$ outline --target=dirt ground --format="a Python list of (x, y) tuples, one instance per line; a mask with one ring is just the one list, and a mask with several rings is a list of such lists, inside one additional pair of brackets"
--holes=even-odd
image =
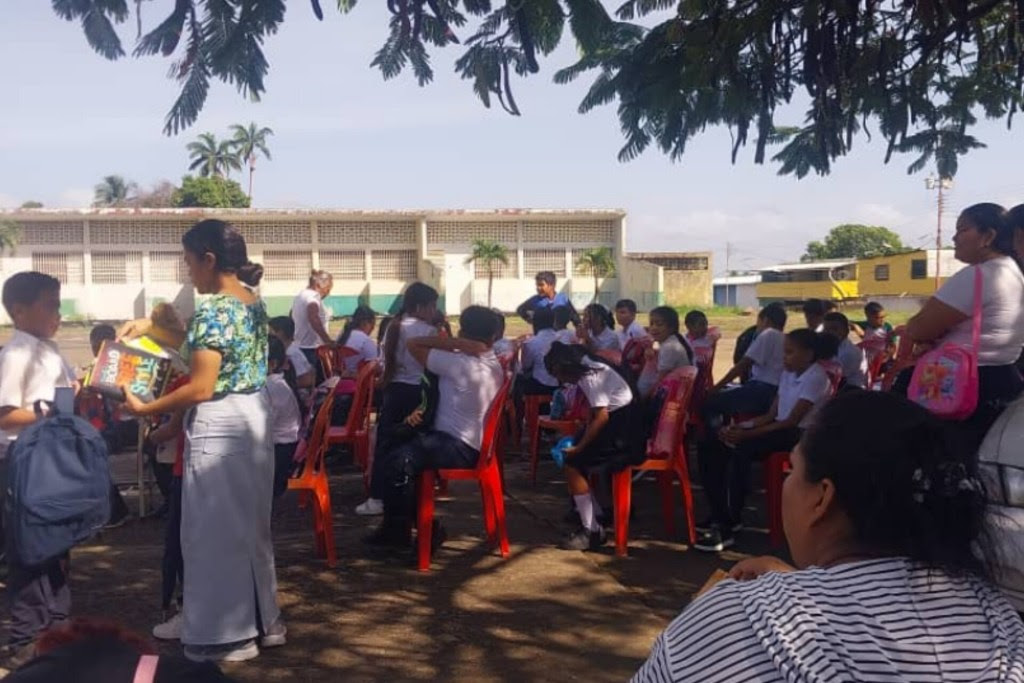
[[(486, 545), (476, 484), (455, 482), (436, 510), (450, 535), (427, 574), (415, 571), (412, 554), (379, 555), (359, 542), (376, 520), (357, 517), (353, 509), (364, 497), (361, 478), (345, 453), (332, 460), (333, 521), (339, 560), (333, 571), (313, 555), (310, 516), (290, 493), (276, 507), (273, 523), (281, 605), (289, 628), (289, 645), (263, 653), (257, 660), (224, 668), (240, 681), (441, 681), (620, 681), (628, 679), (645, 658), (656, 636), (683, 608), (715, 568), (726, 568), (745, 555), (769, 552), (761, 494), (755, 494), (735, 551), (710, 556), (690, 549), (682, 542), (683, 514), (676, 512), (677, 534), (667, 537), (660, 516), (656, 483), (643, 479), (634, 485), (635, 514), (630, 527), (630, 558), (616, 558), (610, 545), (601, 554), (559, 551), (568, 501), (561, 473), (549, 459), (542, 460), (538, 485), (530, 485), (526, 459), (513, 449), (505, 457), (507, 508), (511, 555), (503, 560)], [(146, 635), (160, 617), (159, 588), (163, 522), (146, 519), (106, 532), (72, 554), (74, 614), (103, 616)], [(80, 365), (89, 359), (84, 329), (68, 327), (58, 338), (70, 361)], [(749, 317), (711, 322), (724, 328), (716, 375), (727, 369), (735, 333), (750, 323)], [(129, 480), (136, 464), (131, 453), (113, 458), (116, 479)], [(136, 491), (126, 487), (125, 496), (134, 510)], [(180, 652), (178, 644), (161, 644), (164, 653)], [(698, 519), (703, 517), (703, 500), (697, 488)]]

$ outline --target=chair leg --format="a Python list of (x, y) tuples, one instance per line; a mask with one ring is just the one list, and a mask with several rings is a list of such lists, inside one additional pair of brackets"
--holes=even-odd
[(616, 552), (617, 556), (624, 557), (628, 555), (628, 533), (631, 502), (632, 468), (628, 467), (614, 474), (612, 483), (613, 495)]
[(325, 557), (326, 553), (326, 548), (324, 544), (323, 528), (324, 524), (323, 517), (323, 511), (321, 508), (321, 503), (317, 496), (310, 490), (309, 495), (312, 502), (311, 508), (312, 508), (314, 544), (315, 555), (318, 557)]
[(490, 476), (490, 496), (493, 507), (493, 511), (495, 519), (497, 540), (499, 551), (502, 557), (507, 557), (509, 553), (509, 544), (506, 523), (506, 515), (504, 503), (502, 482), (497, 472), (492, 469), (492, 473)]
[(431, 560), (431, 545), (432, 525), (434, 514), (434, 494), (435, 472), (431, 470), (425, 470), (420, 476), (418, 496), (417, 515), (417, 532), (418, 570), (424, 572), (429, 571)]
[(325, 478), (322, 488), (318, 492), (322, 514), (321, 536), (325, 551), (326, 563), (329, 568), (334, 568), (337, 562), (336, 557), (336, 552), (333, 529), (332, 507), (328, 485)]
[(680, 481), (680, 486), (684, 511), (686, 518), (688, 544), (693, 545), (696, 541), (696, 532), (693, 499), (691, 484), (684, 452), (676, 461), (674, 469), (676, 474)]
[(492, 545), (497, 545), (497, 532), (494, 508), (495, 504), (494, 497), (493, 484), (491, 480), (491, 467), (478, 481), (482, 502), (482, 511), (485, 529), (489, 543)]
[(663, 521), (666, 535), (670, 538), (674, 538), (675, 532), (673, 498), (672, 484), (673, 480), (673, 475), (672, 471), (666, 470), (657, 472), (657, 479), (660, 493)]
[(539, 410), (536, 404), (528, 404), (526, 408), (526, 427), (528, 431), (531, 475), (531, 483), (536, 486), (539, 455)]

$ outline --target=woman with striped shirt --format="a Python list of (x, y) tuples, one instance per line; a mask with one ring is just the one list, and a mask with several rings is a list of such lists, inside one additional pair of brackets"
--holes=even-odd
[(729, 578), (693, 603), (663, 632), (634, 681), (713, 681), (773, 683), (779, 681), (983, 681), (1024, 683), (1024, 623), (991, 582), (992, 552), (984, 525), (986, 499), (970, 458), (950, 451), (944, 425), (922, 408), (893, 395), (879, 392), (850, 392), (828, 402), (792, 454), (793, 470), (783, 489), (783, 524), (796, 569), (773, 557), (751, 558), (734, 566)]

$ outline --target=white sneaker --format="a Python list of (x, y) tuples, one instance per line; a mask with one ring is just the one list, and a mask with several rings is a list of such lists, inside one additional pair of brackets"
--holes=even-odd
[(279, 647), (286, 644), (286, 639), (287, 629), (282, 619), (278, 618), (268, 629), (264, 636), (260, 639), (260, 647), (265, 648)]
[(357, 506), (355, 509), (356, 514), (362, 516), (378, 516), (383, 514), (384, 510), (383, 500), (372, 498), (368, 498), (365, 502)]
[(184, 656), (192, 662), (238, 662), (250, 660), (259, 656), (259, 649), (254, 639), (242, 642), (223, 645), (209, 646), (200, 646), (186, 645), (184, 649)]
[(180, 640), (182, 631), (183, 619), (182, 613), (180, 610), (164, 622), (155, 626), (152, 630), (153, 637), (162, 640)]

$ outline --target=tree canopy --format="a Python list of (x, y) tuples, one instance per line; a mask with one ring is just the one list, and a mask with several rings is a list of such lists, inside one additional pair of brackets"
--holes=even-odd
[(94, 198), (93, 207), (123, 207), (131, 203), (138, 191), (136, 184), (119, 175), (107, 175), (94, 187)]
[(806, 252), (801, 260), (808, 261), (843, 258), (864, 258), (888, 255), (906, 250), (899, 235), (887, 228), (880, 226), (871, 226), (856, 224), (844, 224), (832, 228), (824, 241), (813, 241), (808, 243)]
[(226, 179), (219, 176), (198, 177), (186, 176), (182, 180), (182, 184), (180, 188), (174, 191), (171, 201), (174, 207), (242, 208), (247, 208), (251, 205), (249, 198), (236, 181)]
[[(462, 52), (453, 65), (487, 107), (495, 100), (512, 115), (521, 113), (513, 92), (513, 77), (539, 73), (541, 57), (551, 54), (567, 33), (577, 44), (579, 61), (554, 74), (560, 84), (592, 71), (595, 81), (579, 107), (582, 112), (616, 101), (625, 140), (620, 159), (632, 159), (652, 146), (678, 160), (690, 139), (711, 126), (727, 126), (732, 134), (732, 159), (751, 142), (756, 164), (766, 161), (769, 145), (783, 145), (772, 157), (782, 174), (824, 174), (862, 138), (877, 134), (886, 141), (886, 162), (896, 152), (916, 155), (908, 170), (914, 173), (933, 161), (941, 177), (955, 176), (959, 157), (984, 144), (969, 133), (980, 114), (1009, 123), (1024, 100), (1024, 3), (1010, 0), (814, 0), (625, 0), (612, 15), (600, 0), (386, 0), (391, 14), (384, 43), (372, 62), (387, 80), (410, 68), (421, 86), (434, 78), (430, 51), (458, 44)], [(176, 0), (170, 13), (146, 31), (140, 15), (134, 56), (160, 55), (173, 59), (172, 75), (182, 88), (166, 119), (165, 132), (176, 133), (196, 122), (214, 78), (234, 85), (244, 96), (259, 99), (269, 67), (262, 45), (284, 22), (286, 0)], [(132, 18), (127, 0), (52, 0), (58, 16), (80, 21), (89, 45), (108, 60), (126, 55), (115, 26)], [(358, 0), (336, 0), (340, 12), (353, 11)], [(312, 12), (323, 19), (321, 0), (311, 0)], [(803, 121), (791, 120), (795, 106), (804, 108)]]

